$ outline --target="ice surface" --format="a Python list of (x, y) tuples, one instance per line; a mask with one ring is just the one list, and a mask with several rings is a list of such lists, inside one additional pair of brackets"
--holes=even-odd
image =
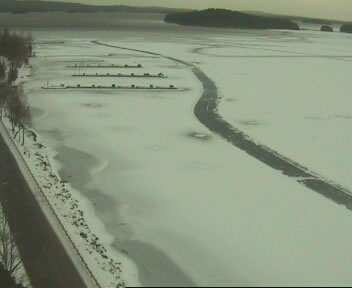
[[(50, 147), (57, 151), (64, 147), (81, 151), (94, 159), (90, 167), (83, 167), (70, 175), (69, 181), (80, 183), (82, 195), (89, 199), (95, 212), (113, 238), (116, 247), (125, 247), (134, 241), (144, 242), (163, 252), (185, 274), (199, 285), (349, 285), (352, 281), (351, 213), (245, 154), (211, 133), (199, 123), (193, 114), (193, 109), (201, 94), (201, 85), (190, 71), (181, 64), (144, 54), (94, 45), (87, 39), (64, 39), (64, 45), (37, 45), (38, 57), (33, 59), (33, 77), (25, 85), (32, 107), (41, 112), (34, 120), (34, 126)], [(154, 40), (147, 34), (120, 35), (116, 41), (103, 39), (107, 43), (159, 53), (194, 63), (216, 82), (222, 97), (219, 113), (228, 121), (262, 143), (336, 182), (347, 187), (352, 187), (350, 174), (351, 154), (351, 129), (348, 71), (350, 38), (346, 35), (306, 32), (270, 32), (199, 35), (194, 38), (164, 33)], [(188, 89), (182, 92), (98, 91), (45, 91), (39, 89), (49, 80), (51, 84), (77, 83), (63, 61), (76, 60), (81, 57), (113, 63), (141, 63), (145, 72), (163, 72), (169, 79), (120, 79), (121, 83), (150, 84), (170, 83)], [(148, 258), (137, 263), (145, 284), (168, 285), (152, 277), (160, 267), (148, 265)], [(94, 83), (111, 84), (111, 79), (94, 79)], [(55, 160), (64, 168), (63, 156), (58, 152)], [(82, 179), (87, 169), (90, 169), (90, 179)], [(79, 79), (80, 83), (92, 83), (90, 79)], [(87, 194), (86, 189), (97, 192)]]

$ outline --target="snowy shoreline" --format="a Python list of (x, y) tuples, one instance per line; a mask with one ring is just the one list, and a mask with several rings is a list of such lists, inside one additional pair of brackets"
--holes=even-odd
[[(101, 287), (111, 288), (129, 286), (139, 286), (140, 284), (137, 277), (137, 273), (131, 261), (111, 247), (113, 239), (105, 230), (104, 225), (96, 216), (91, 203), (78, 191), (71, 186), (69, 182), (62, 180), (55, 165), (54, 157), (58, 153), (47, 147), (37, 132), (32, 129), (25, 132), (25, 144), (23, 147), (17, 138), (13, 139), (11, 132), (11, 122), (5, 117), (1, 120), (8, 133), (9, 137), (13, 140), (12, 142), (21, 154), (23, 159), (29, 168), (50, 206), (55, 212), (54, 218), (57, 217), (63, 228), (71, 240), (80, 255), (81, 255)], [(27, 68), (19, 70), (20, 76), (17, 85), (21, 85), (25, 81), (30, 80), (30, 75), (24, 75), (29, 73)], [(99, 167), (96, 169), (103, 169), (103, 167)]]
[[(96, 213), (106, 214), (107, 204), (115, 203), (116, 207), (109, 206), (110, 210), (124, 211), (125, 204), (118, 203), (117, 199), (110, 198), (98, 188), (91, 189), (87, 183), (96, 175), (102, 172), (110, 166), (109, 160), (105, 158), (97, 153), (94, 154), (73, 143), (67, 143), (66, 139), (67, 131), (56, 128), (53, 130), (40, 130), (36, 131), (38, 135), (45, 135), (46, 141), (50, 148), (51, 160), (58, 174), (64, 181), (69, 183), (73, 194), (79, 195), (79, 199), (83, 200), (88, 207), (89, 215), (87, 222), (92, 219), (91, 227), (97, 226), (97, 229), (106, 241), (111, 249), (109, 254), (123, 255), (127, 260), (124, 261), (132, 268), (126, 269), (128, 275), (122, 279), (132, 279), (127, 282), (134, 283), (133, 286), (152, 286), (156, 283), (164, 283), (166, 286), (170, 281), (174, 283), (179, 283), (183, 286), (195, 286), (194, 281), (176, 264), (162, 251), (156, 247), (146, 242), (135, 239), (129, 239), (130, 232), (128, 227), (126, 228), (124, 222), (128, 222), (123, 213), (117, 212), (119, 216), (114, 222), (120, 223), (117, 231), (108, 231), (107, 224), (102, 222)], [(34, 108), (36, 123), (45, 122), (50, 115), (42, 109)], [(156, 268), (159, 264), (158, 272), (154, 271), (152, 276), (145, 267), (149, 267), (154, 260)], [(99, 210), (98, 199), (104, 199), (103, 206), (105, 210)], [(30, 91), (32, 96), (39, 93)], [(90, 211), (94, 215), (90, 217)]]
[[(110, 209), (115, 209), (119, 212), (120, 222), (123, 222), (124, 217), (123, 214), (124, 205), (114, 199), (103, 193), (99, 189), (92, 189), (87, 186), (88, 181), (97, 174), (102, 172), (109, 167), (109, 162), (101, 158), (99, 159), (94, 155), (83, 151), (73, 147), (63, 145), (55, 151), (59, 154), (53, 160), (59, 163), (59, 173), (62, 179), (69, 179), (70, 184), (74, 191), (79, 191), (79, 194), (89, 198), (90, 200), (95, 199), (93, 203), (94, 209), (98, 209), (97, 212), (104, 214)], [(124, 234), (129, 234), (129, 230), (125, 228), (123, 224), (120, 224), (118, 233), (121, 240), (115, 240), (110, 244), (113, 249), (126, 255), (135, 264), (138, 271), (138, 279), (142, 286), (149, 286), (150, 282), (143, 267), (149, 266), (151, 262), (156, 261), (155, 265), (160, 265), (160, 273), (152, 277), (166, 284), (173, 281), (185, 284), (181, 286), (193, 287), (195, 285), (191, 279), (161, 251), (145, 242), (136, 240), (124, 240)], [(80, 172), (78, 177), (71, 179), (70, 177), (78, 168)], [(105, 211), (99, 211), (99, 202), (104, 202)], [(111, 233), (104, 228), (101, 235), (111, 235)], [(108, 206), (106, 203), (110, 203)]]
[[(60, 130), (46, 131), (36, 131), (32, 129), (31, 133), (26, 133), (25, 145), (24, 150), (16, 141), (16, 146), (30, 158), (31, 153), (28, 153), (27, 148), (34, 144), (36, 149), (45, 155), (45, 165), (60, 182), (64, 184), (70, 197), (63, 196), (65, 200), (71, 202), (69, 206), (77, 208), (79, 215), (84, 211), (84, 216), (77, 220), (75, 215), (63, 215), (64, 219), (72, 216), (75, 220), (71, 225), (83, 220), (83, 227), (94, 227), (93, 242), (100, 240), (103, 247), (101, 251), (106, 253), (102, 256), (104, 261), (106, 256), (116, 259), (115, 263), (110, 262), (106, 265), (96, 258), (92, 261), (97, 263), (97, 269), (107, 270), (109, 265), (118, 270), (116, 275), (110, 275), (110, 277), (101, 276), (97, 277), (99, 283), (103, 282), (102, 287), (115, 287), (112, 281), (120, 281), (122, 286), (134, 286), (151, 285), (160, 281), (166, 285), (170, 281), (191, 287), (195, 286), (194, 282), (165, 254), (154, 246), (139, 240), (118, 241), (106, 230), (106, 226), (96, 215), (96, 204), (87, 199), (87, 194), (92, 196), (90, 198), (108, 197), (99, 191), (89, 189), (86, 185), (91, 177), (103, 171), (109, 167), (109, 161), (85, 151), (80, 148), (75, 148), (73, 144), (65, 145), (65, 132)], [(161, 262), (160, 273), (151, 276), (145, 269), (154, 260), (158, 266)], [(18, 85), (25, 84), (31, 81), (31, 76), (26, 69), (21, 69)], [(36, 115), (36, 121), (46, 121), (49, 113), (35, 107), (33, 111)], [(44, 144), (40, 134), (47, 134), (46, 138), (56, 139)], [(84, 257), (90, 267), (91, 251), (88, 250)], [(57, 203), (52, 203), (62, 214), (67, 212), (59, 206), (64, 203)], [(32, 132), (37, 135), (37, 143), (33, 142)], [(121, 225), (119, 234), (123, 236), (125, 228)], [(44, 188), (50, 190), (52, 185), (47, 186), (44, 178)], [(73, 173), (77, 175), (77, 170), (80, 177), (71, 179)], [(39, 174), (33, 174), (41, 179), (40, 171), (35, 171)], [(56, 142), (53, 146), (49, 145), (52, 141)], [(29, 162), (28, 165), (32, 168), (33, 163)], [(107, 201), (113, 203), (114, 198)], [(150, 283), (150, 277), (155, 279)], [(77, 238), (82, 237), (80, 232)], [(124, 218), (121, 213), (120, 218)], [(87, 238), (83, 235), (83, 239)]]

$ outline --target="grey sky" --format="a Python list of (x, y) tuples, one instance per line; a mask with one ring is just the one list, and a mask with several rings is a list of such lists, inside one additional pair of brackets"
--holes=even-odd
[(60, 0), (67, 2), (77, 2), (101, 5), (121, 4), (137, 6), (154, 6), (196, 8), (196, 9), (213, 7), (220, 8), (227, 8), (237, 10), (256, 10), (270, 12), (289, 14), (306, 16), (341, 19), (348, 21), (352, 21), (352, 0)]

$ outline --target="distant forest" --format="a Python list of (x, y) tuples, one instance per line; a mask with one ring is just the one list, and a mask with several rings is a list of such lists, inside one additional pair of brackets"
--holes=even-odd
[[(37, 12), (59, 12), (82, 13), (109, 12), (128, 12), (151, 13), (169, 13), (178, 11), (190, 11), (185, 9), (175, 9), (159, 7), (135, 7), (123, 5), (102, 6), (94, 5), (89, 5), (78, 3), (61, 2), (57, 1), (53, 2), (45, 1), (28, 0), (24, 1), (8, 0), (0, 0), (0, 12), (20, 13)], [(100, 1), (95, 1), (98, 3)]]
[(280, 18), (259, 16), (223, 9), (208, 9), (206, 10), (189, 12), (175, 13), (168, 14), (165, 18), (165, 22), (172, 23), (195, 26), (215, 27), (224, 28), (236, 28), (259, 29), (278, 29), (299, 30), (299, 26), (291, 20)]

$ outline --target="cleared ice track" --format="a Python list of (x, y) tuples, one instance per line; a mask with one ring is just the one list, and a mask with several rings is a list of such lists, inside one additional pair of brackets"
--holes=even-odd
[(257, 144), (255, 140), (230, 124), (221, 117), (218, 113), (218, 104), (220, 99), (216, 85), (204, 72), (194, 65), (179, 59), (152, 52), (113, 45), (108, 44), (97, 41), (91, 41), (95, 44), (125, 50), (139, 52), (168, 59), (175, 62), (180, 63), (191, 69), (194, 74), (202, 84), (203, 88), (203, 92), (194, 109), (195, 115), (199, 121), (211, 131), (225, 139), (230, 143), (268, 166), (283, 173), (285, 175), (296, 179), (297, 182), (318, 193), (340, 205), (343, 205), (350, 210), (352, 210), (352, 192), (333, 182), (322, 177), (298, 163), (261, 144)]

